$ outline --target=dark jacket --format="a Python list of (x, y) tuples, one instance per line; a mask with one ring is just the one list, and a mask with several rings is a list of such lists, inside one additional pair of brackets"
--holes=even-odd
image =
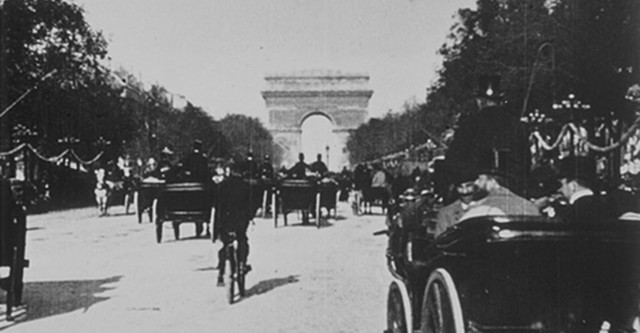
[(249, 183), (245, 181), (240, 177), (236, 176), (231, 176), (226, 178), (218, 185), (214, 192), (215, 196), (216, 215), (215, 220), (215, 230), (218, 231), (222, 229), (229, 231), (234, 231), (238, 233), (245, 233), (249, 223), (252, 218), (251, 195), (251, 189)]
[(579, 198), (572, 204), (566, 206), (558, 212), (558, 216), (562, 219), (568, 222), (577, 222), (581, 223), (590, 222), (600, 222), (613, 219), (617, 217), (617, 210), (614, 203), (604, 196), (596, 195), (590, 195)]
[(211, 177), (208, 167), (208, 163), (207, 159), (204, 154), (195, 151), (186, 156), (183, 162), (183, 169), (185, 176), (186, 180), (193, 180), (203, 182), (209, 181)]

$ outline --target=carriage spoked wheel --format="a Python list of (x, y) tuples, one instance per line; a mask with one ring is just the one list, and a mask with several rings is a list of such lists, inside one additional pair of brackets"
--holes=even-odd
[(151, 208), (153, 212), (156, 212), (154, 217), (155, 217), (156, 237), (157, 243), (161, 243), (163, 230), (162, 231), (163, 224), (162, 226), (163, 221), (161, 219), (159, 214), (157, 214), (157, 207), (158, 201), (159, 200), (155, 199), (152, 204), (152, 208)]
[[(408, 294), (404, 293), (406, 297), (403, 297), (403, 293), (397, 283), (393, 282), (390, 287), (387, 302), (387, 328), (384, 333), (407, 333), (412, 331), (412, 321), (410, 313), (410, 306)], [(409, 311), (405, 311), (406, 308)]]
[(277, 228), (278, 211), (277, 200), (277, 190), (274, 190), (272, 194), (272, 210), (274, 222), (274, 228)]
[(319, 191), (316, 195), (315, 202), (315, 206), (314, 206), (316, 217), (316, 227), (319, 228), (321, 227), (321, 205), (320, 207), (321, 201), (320, 193)]
[(424, 294), (421, 319), (421, 333), (436, 333), (440, 332), (449, 333), (464, 333), (464, 324), (461, 305), (455, 285), (451, 276), (445, 269), (439, 268), (434, 271), (428, 279)]
[(179, 229), (180, 223), (176, 222), (174, 222), (172, 223), (174, 235), (175, 240), (179, 240), (180, 238), (180, 227)]
[(133, 200), (134, 214), (136, 215), (139, 224), (142, 223), (142, 212), (140, 207), (139, 198), (139, 192), (137, 191), (136, 190), (133, 194)]

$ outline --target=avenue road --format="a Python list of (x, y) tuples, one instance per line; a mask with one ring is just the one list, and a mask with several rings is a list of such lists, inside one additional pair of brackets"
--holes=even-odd
[(290, 226), (274, 228), (272, 219), (256, 218), (248, 233), (251, 247), (249, 261), (254, 270), (247, 276), (248, 296), (232, 306), (227, 303), (224, 288), (216, 286), (217, 251), (221, 246), (219, 242), (212, 244), (210, 239), (194, 238), (194, 224), (181, 225), (182, 240), (174, 241), (170, 223), (165, 223), (163, 243), (157, 245), (153, 225), (146, 220), (139, 225), (133, 215), (125, 215), (122, 206), (111, 207), (109, 216), (99, 218), (97, 209), (89, 208), (52, 212), (28, 217), (27, 254), (31, 266), (25, 270), (24, 304), (14, 322), (0, 321), (0, 329), (9, 332), (318, 332), (380, 332), (384, 330), (386, 318), (386, 294), (390, 279), (384, 256), (387, 238), (371, 234), (385, 227), (383, 215), (375, 211), (373, 215), (352, 216), (346, 204), (342, 203), (338, 211), (338, 219), (328, 219), (329, 224), (320, 229), (301, 225), (295, 214), (290, 214)]

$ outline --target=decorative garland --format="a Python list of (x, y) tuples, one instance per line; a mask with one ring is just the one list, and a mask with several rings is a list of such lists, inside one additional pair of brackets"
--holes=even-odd
[(34, 147), (29, 144), (24, 143), (6, 152), (0, 152), (0, 158), (5, 158), (16, 154), (27, 148), (37, 157), (41, 160), (46, 162), (53, 163), (57, 163), (62, 159), (69, 154), (74, 158), (81, 164), (87, 166), (91, 165), (97, 162), (103, 155), (104, 151), (99, 152), (96, 156), (89, 160), (84, 160), (80, 158), (74, 150), (70, 149), (66, 149), (61, 153), (57, 155), (50, 157), (46, 157), (39, 153)]
[(629, 129), (621, 137), (619, 141), (610, 145), (605, 147), (601, 147), (588, 141), (588, 139), (581, 134), (578, 127), (572, 123), (565, 124), (562, 128), (556, 140), (551, 144), (547, 143), (537, 130), (530, 134), (529, 139), (531, 140), (535, 139), (543, 149), (549, 151), (557, 148), (568, 131), (572, 131), (577, 138), (587, 145), (587, 147), (591, 150), (602, 153), (606, 153), (617, 149), (622, 145), (626, 143), (636, 129), (640, 128), (640, 118), (637, 118)]

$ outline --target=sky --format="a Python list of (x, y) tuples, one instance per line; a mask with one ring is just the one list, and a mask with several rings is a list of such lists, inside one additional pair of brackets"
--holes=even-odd
[(424, 101), (427, 88), (436, 77), (436, 72), (442, 61), (437, 51), (444, 42), (459, 8), (475, 6), (473, 0), (181, 0), (73, 0), (85, 9), (86, 19), (93, 29), (102, 31), (108, 43), (111, 69), (124, 68), (147, 84), (159, 84), (175, 94), (185, 96), (191, 103), (204, 109), (217, 119), (233, 112), (259, 118), (266, 124), (269, 117), (260, 92), (266, 88), (265, 75), (310, 70), (329, 70), (347, 73), (367, 73), (370, 77), (369, 88), (374, 91), (369, 106), (369, 117), (381, 117), (388, 111), (400, 111), (405, 102)]

